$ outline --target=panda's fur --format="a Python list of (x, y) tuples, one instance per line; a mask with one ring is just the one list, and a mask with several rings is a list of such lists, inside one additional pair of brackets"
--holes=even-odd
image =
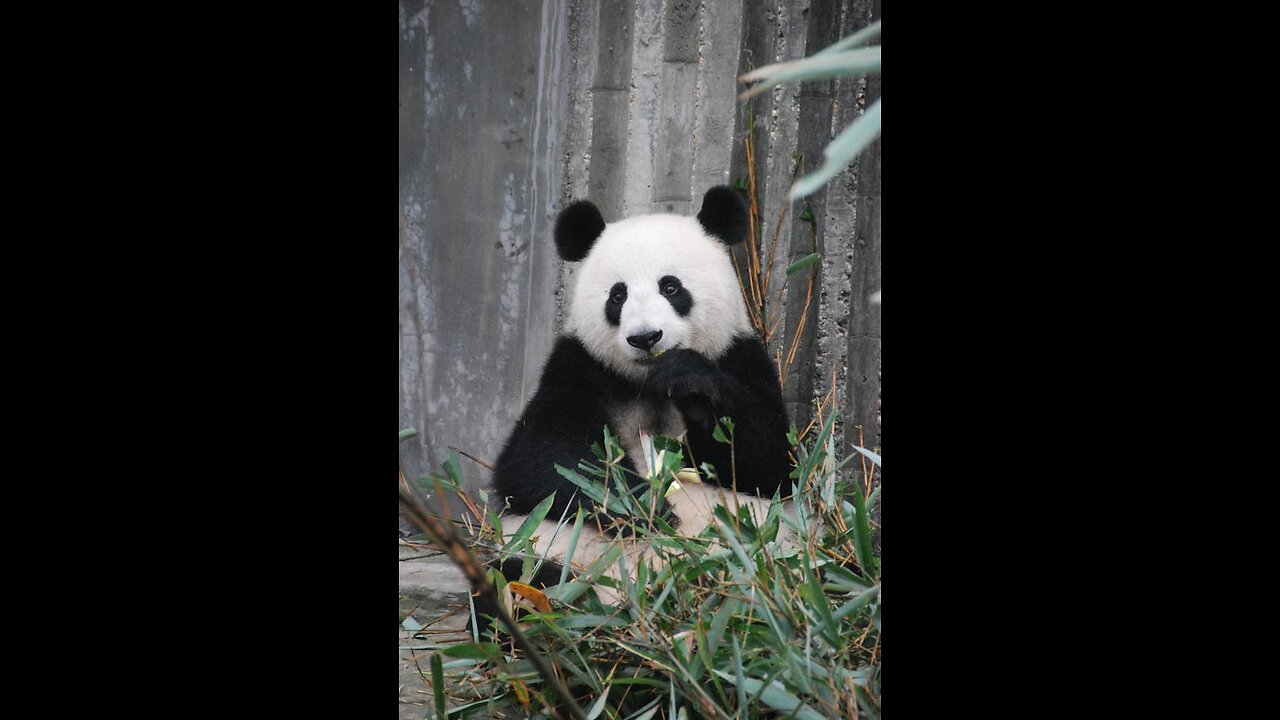
[[(697, 218), (651, 214), (607, 223), (589, 200), (573, 203), (556, 218), (555, 238), (560, 258), (579, 263), (566, 319), (566, 333), (557, 340), (536, 390), (495, 464), (493, 481), (498, 497), (510, 507), (503, 526), (512, 532), (538, 503), (555, 491), (555, 501), (537, 534), (539, 552), (553, 561), (564, 556), (568, 530), (556, 533), (554, 519), (572, 515), (579, 502), (607, 527), (608, 515), (599, 511), (554, 466), (577, 468), (581, 461), (598, 464), (590, 446), (602, 440), (602, 428), (607, 424), (625, 450), (624, 464), (640, 476), (646, 475), (654, 435), (684, 436), (687, 466), (709, 463), (718, 473), (714, 481), (739, 494), (710, 483), (685, 485), (667, 498), (682, 533), (695, 534), (708, 524), (714, 504), (747, 505), (762, 520), (767, 500), (788, 483), (787, 419), (774, 366), (750, 322), (727, 247), (745, 240), (749, 228), (747, 207), (738, 191), (722, 186), (707, 191)], [(595, 528), (584, 533), (574, 554), (574, 564), (585, 564), (612, 539)], [(733, 420), (734, 450), (712, 438), (716, 417)]]

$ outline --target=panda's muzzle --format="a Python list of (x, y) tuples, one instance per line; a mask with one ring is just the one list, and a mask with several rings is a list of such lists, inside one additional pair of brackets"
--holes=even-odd
[(646, 352), (651, 352), (653, 347), (660, 341), (663, 334), (662, 330), (657, 330), (651, 332), (628, 336), (627, 339), (628, 344)]

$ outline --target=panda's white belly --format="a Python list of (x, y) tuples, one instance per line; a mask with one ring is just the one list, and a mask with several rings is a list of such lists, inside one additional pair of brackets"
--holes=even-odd
[(621, 403), (610, 410), (610, 427), (617, 436), (624, 452), (632, 459), (641, 475), (647, 475), (649, 471), (649, 461), (653, 454), (652, 441), (655, 436), (662, 435), (681, 440), (686, 430), (683, 417), (673, 402), (669, 400), (657, 404), (641, 399)]

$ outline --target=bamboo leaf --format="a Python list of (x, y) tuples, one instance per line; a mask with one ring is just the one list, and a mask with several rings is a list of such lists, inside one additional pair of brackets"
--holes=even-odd
[(830, 607), (830, 603), (821, 585), (817, 574), (809, 563), (804, 562), (807, 577), (806, 585), (802, 589), (802, 595), (807, 595), (808, 603), (808, 609), (815, 613), (820, 623), (819, 634), (833, 650), (839, 651), (841, 646), (839, 629), (837, 625), (837, 618), (833, 616)]
[(563, 561), (561, 574), (559, 582), (563, 585), (567, 580), (569, 571), (582, 530), (585, 513), (584, 507), (579, 506), (576, 516), (574, 527), (570, 539), (566, 555)]
[(440, 653), (434, 653), (431, 657), (430, 661), (432, 677), (432, 693), (437, 716), (441, 720), (447, 717), (445, 701), (445, 690), (443, 678), (443, 667), (442, 658)]
[(547, 597), (563, 603), (570, 604), (580, 596), (580, 595), (593, 586), (589, 583), (576, 581), (564, 583), (546, 589), (545, 593)]
[(659, 611), (667, 598), (675, 587), (675, 582), (670, 578), (666, 578), (664, 589), (649, 609), (645, 622), (649, 623), (653, 622), (655, 616)]
[(665, 691), (669, 688), (669, 683), (660, 681), (652, 678), (640, 677), (627, 678), (615, 678), (612, 682), (613, 685), (641, 685), (656, 688)]
[(880, 593), (880, 586), (876, 585), (860, 594), (843, 605), (834, 613), (833, 617), (837, 620), (842, 619), (850, 613), (862, 607), (872, 600), (878, 597)]
[(726, 444), (730, 441), (724, 433), (721, 426), (718, 423), (713, 430), (713, 438), (718, 442)]
[(821, 253), (812, 253), (801, 258), (790, 265), (786, 269), (786, 274), (791, 275), (818, 262), (821, 258)]
[(745, 550), (732, 530), (718, 517), (713, 516), (712, 520), (717, 531), (730, 547), (741, 565), (741, 569), (735, 563), (726, 563), (736, 580), (744, 584), (749, 583), (752, 572), (756, 566), (750, 559)]
[(860, 569), (865, 577), (872, 578), (876, 575), (875, 561), (871, 546), (871, 536), (867, 512), (861, 486), (858, 482), (852, 482), (849, 495), (856, 512), (854, 525), (855, 535), (855, 549)]
[(881, 71), (881, 46), (868, 47), (813, 55), (807, 58), (768, 65), (741, 76), (739, 80), (745, 83), (759, 82), (739, 95), (739, 100), (745, 100), (762, 93), (781, 83), (795, 81), (808, 81), (837, 77), (854, 76)]
[(623, 551), (620, 544), (614, 543), (583, 573), (574, 582), (558, 585), (545, 591), (547, 597), (566, 603), (571, 603), (584, 592), (591, 587), (600, 574), (617, 562)]
[(443, 650), (441, 654), (454, 658), (480, 660), (495, 660), (501, 658), (502, 652), (500, 645), (490, 643), (465, 643), (451, 646)]
[(604, 493), (600, 485), (588, 480), (576, 471), (556, 464), (555, 468), (558, 473), (575, 484), (589, 498), (597, 503), (604, 503)]
[[(642, 649), (621, 641), (615, 643), (624, 650), (647, 660), (655, 666), (669, 672), (674, 672), (674, 668), (663, 658), (656, 655), (649, 651)], [(673, 692), (676, 685), (672, 684)]]
[(515, 705), (511, 698), (511, 693), (503, 693), (494, 697), (483, 699), (453, 708), (448, 713), (449, 716), (457, 716), (464, 715), (473, 716), (477, 713), (467, 713), (468, 710), (482, 706), (487, 706), (491, 716), (493, 711), (507, 705)]
[(600, 715), (603, 710), (612, 686), (611, 685), (606, 687), (601, 695), (591, 707), (586, 716), (586, 720), (593, 720)]
[(868, 509), (875, 507), (876, 500), (878, 499), (882, 485), (877, 484), (875, 488), (867, 497), (865, 504)]
[(746, 685), (743, 667), (743, 659), (741, 649), (736, 635), (731, 635), (731, 645), (733, 652), (735, 679), (733, 682), (737, 691), (739, 712), (745, 709), (747, 704)]
[(840, 52), (850, 48), (856, 47), (866, 42), (879, 38), (881, 34), (881, 20), (877, 21), (815, 54), (814, 57)]
[(570, 629), (612, 627), (628, 627), (631, 623), (625, 619), (616, 615), (582, 614), (575, 613), (559, 620), (557, 625), (564, 629)]
[[(772, 709), (791, 714), (798, 720), (826, 720), (826, 718), (793, 694), (785, 690), (781, 684), (775, 680), (766, 685), (763, 681), (752, 677), (744, 677), (741, 681), (745, 690), (749, 693), (759, 693), (760, 700)], [(739, 679), (721, 671), (712, 669), (712, 672), (729, 682), (737, 684)]]
[(783, 644), (782, 648), (788, 664), (788, 675), (794, 685), (796, 685), (801, 692), (810, 693), (813, 691), (809, 674), (799, 655), (790, 644)]
[(656, 714), (659, 709), (658, 704), (661, 699), (656, 699), (648, 706), (646, 711), (643, 707), (639, 714), (632, 715), (626, 720), (649, 720)]
[(443, 465), (447, 477), (455, 490), (459, 489), (463, 487), (463, 481), (459, 458), (456, 452), (451, 450), (448, 458)]
[(730, 596), (716, 612), (706, 637), (706, 650), (713, 659), (720, 644), (727, 625), (741, 604), (739, 599)]
[[(707, 637), (704, 623), (699, 622), (695, 628), (696, 640), (693, 655), (694, 660), (689, 671), (690, 676), (699, 680), (705, 675), (705, 671), (713, 667), (714, 663), (714, 657), (709, 651)], [(715, 676), (708, 676), (713, 685), (721, 703), (728, 704), (728, 699), (723, 686)]]
[(417, 430), (413, 428), (408, 428), (399, 431), (399, 441), (402, 442), (417, 435)]
[(881, 466), (881, 458), (879, 454), (859, 446), (852, 446), (854, 450), (869, 458), (876, 466)]
[(870, 108), (847, 128), (824, 149), (824, 163), (819, 169), (795, 183), (788, 197), (794, 201), (809, 195), (818, 190), (840, 172), (864, 149), (879, 135), (881, 128), (881, 101), (877, 100)]
[(503, 558), (512, 551), (523, 549), (525, 543), (545, 517), (554, 501), (555, 491), (539, 503), (525, 519), (517, 531), (501, 550)]
[(842, 592), (861, 591), (871, 587), (870, 582), (838, 564), (829, 564), (825, 566), (825, 571), (829, 579), (826, 586)]

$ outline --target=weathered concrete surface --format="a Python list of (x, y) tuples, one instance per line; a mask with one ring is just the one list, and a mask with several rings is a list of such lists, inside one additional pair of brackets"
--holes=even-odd
[[(565, 290), (573, 271), (555, 258), (551, 234), (555, 212), (572, 198), (591, 197), (608, 219), (644, 212), (693, 212), (708, 186), (746, 179), (745, 139), (752, 134), (762, 220), (761, 254), (765, 254), (783, 208), (776, 261), (762, 272), (769, 277), (768, 316), (780, 318), (770, 349), (780, 358), (796, 347), (784, 390), (788, 409), (799, 428), (809, 422), (817, 399), (833, 394), (838, 407), (837, 439), (847, 448), (862, 429), (865, 445), (880, 448), (880, 307), (868, 300), (880, 287), (880, 141), (822, 191), (793, 206), (785, 202), (799, 153), (802, 175), (818, 167), (824, 146), (881, 95), (879, 76), (785, 85), (746, 103), (737, 101), (736, 74), (775, 61), (804, 57), (880, 18), (880, 0), (567, 0), (560, 2), (473, 0), (431, 2), (399, 0), (400, 427), (417, 427), (421, 434), (400, 446), (400, 464), (410, 482), (444, 462), (451, 445), (491, 463), (536, 383), (556, 332), (563, 326)], [(808, 308), (808, 272), (785, 278), (785, 266), (816, 249), (822, 256)], [(463, 474), (472, 488), (488, 483), (488, 471), (463, 458)]]
[[(564, 117), (563, 52), (568, 5), (533, 1), (424, 3), (419, 0), (401, 0), (400, 9), (400, 113), (399, 242), (400, 426), (418, 428), (419, 436), (401, 445), (400, 464), (411, 481), (442, 464), (451, 445), (491, 462), (524, 401), (532, 394), (541, 365), (550, 349), (556, 331), (553, 299), (559, 271), (552, 246), (544, 242), (561, 196), (561, 164), (548, 161), (559, 150)], [(464, 463), (464, 476), (476, 486), (486, 480), (476, 464)]]
[[(788, 207), (785, 198), (797, 169), (793, 152), (800, 156), (800, 174), (811, 172), (821, 164), (824, 146), (880, 96), (878, 76), (784, 85), (743, 105), (738, 114), (732, 160), (732, 177), (745, 178), (748, 173), (744, 140), (750, 132), (754, 146), (754, 168), (763, 218), (758, 250), (763, 258), (777, 235), (777, 260), (761, 274), (769, 277), (766, 317), (782, 317), (770, 342), (771, 353), (785, 360), (793, 346), (797, 350), (787, 370), (783, 396), (792, 418), (802, 429), (813, 416), (816, 401), (832, 393), (838, 406), (837, 440), (845, 449), (858, 438), (855, 428), (863, 427), (865, 444), (880, 448), (880, 306), (869, 304), (869, 296), (880, 289), (880, 141), (824, 189)], [(810, 55), (880, 18), (879, 0), (843, 0), (779, 1), (747, 0), (742, 3), (739, 73), (767, 64)], [(806, 271), (787, 278), (784, 271), (791, 262), (817, 250), (822, 256), (810, 298)], [(812, 212), (812, 222), (802, 217), (806, 208)], [(788, 211), (778, 226), (785, 205)]]
[(400, 548), (399, 613), (401, 617), (412, 616), (425, 627), (421, 637), (415, 639), (414, 634), (401, 628), (399, 632), (399, 717), (403, 720), (415, 720), (434, 715), (431, 692), (429, 660), (433, 650), (427, 649), (430, 645), (459, 643), (468, 637), (465, 627), (467, 617), (465, 609), (432, 622), (457, 607), (466, 608), (468, 589), (466, 581), (450, 560), (424, 546), (414, 547), (402, 544)]
[[(847, 382), (842, 410), (847, 444), (858, 440), (857, 430), (861, 429), (863, 445), (878, 449), (882, 448), (881, 416), (881, 306), (871, 299), (881, 288), (881, 140), (877, 139), (848, 169), (838, 183), (840, 206), (853, 209), (853, 232), (840, 235), (849, 261), (849, 307), (844, 325), (847, 344), (845, 359)], [(880, 97), (880, 75), (841, 81), (841, 97), (838, 105), (839, 127), (843, 128)], [(880, 17), (880, 0), (859, 0), (853, 3), (847, 22), (853, 23), (843, 34), (850, 34)], [(873, 512), (873, 520), (879, 523), (879, 507)]]

